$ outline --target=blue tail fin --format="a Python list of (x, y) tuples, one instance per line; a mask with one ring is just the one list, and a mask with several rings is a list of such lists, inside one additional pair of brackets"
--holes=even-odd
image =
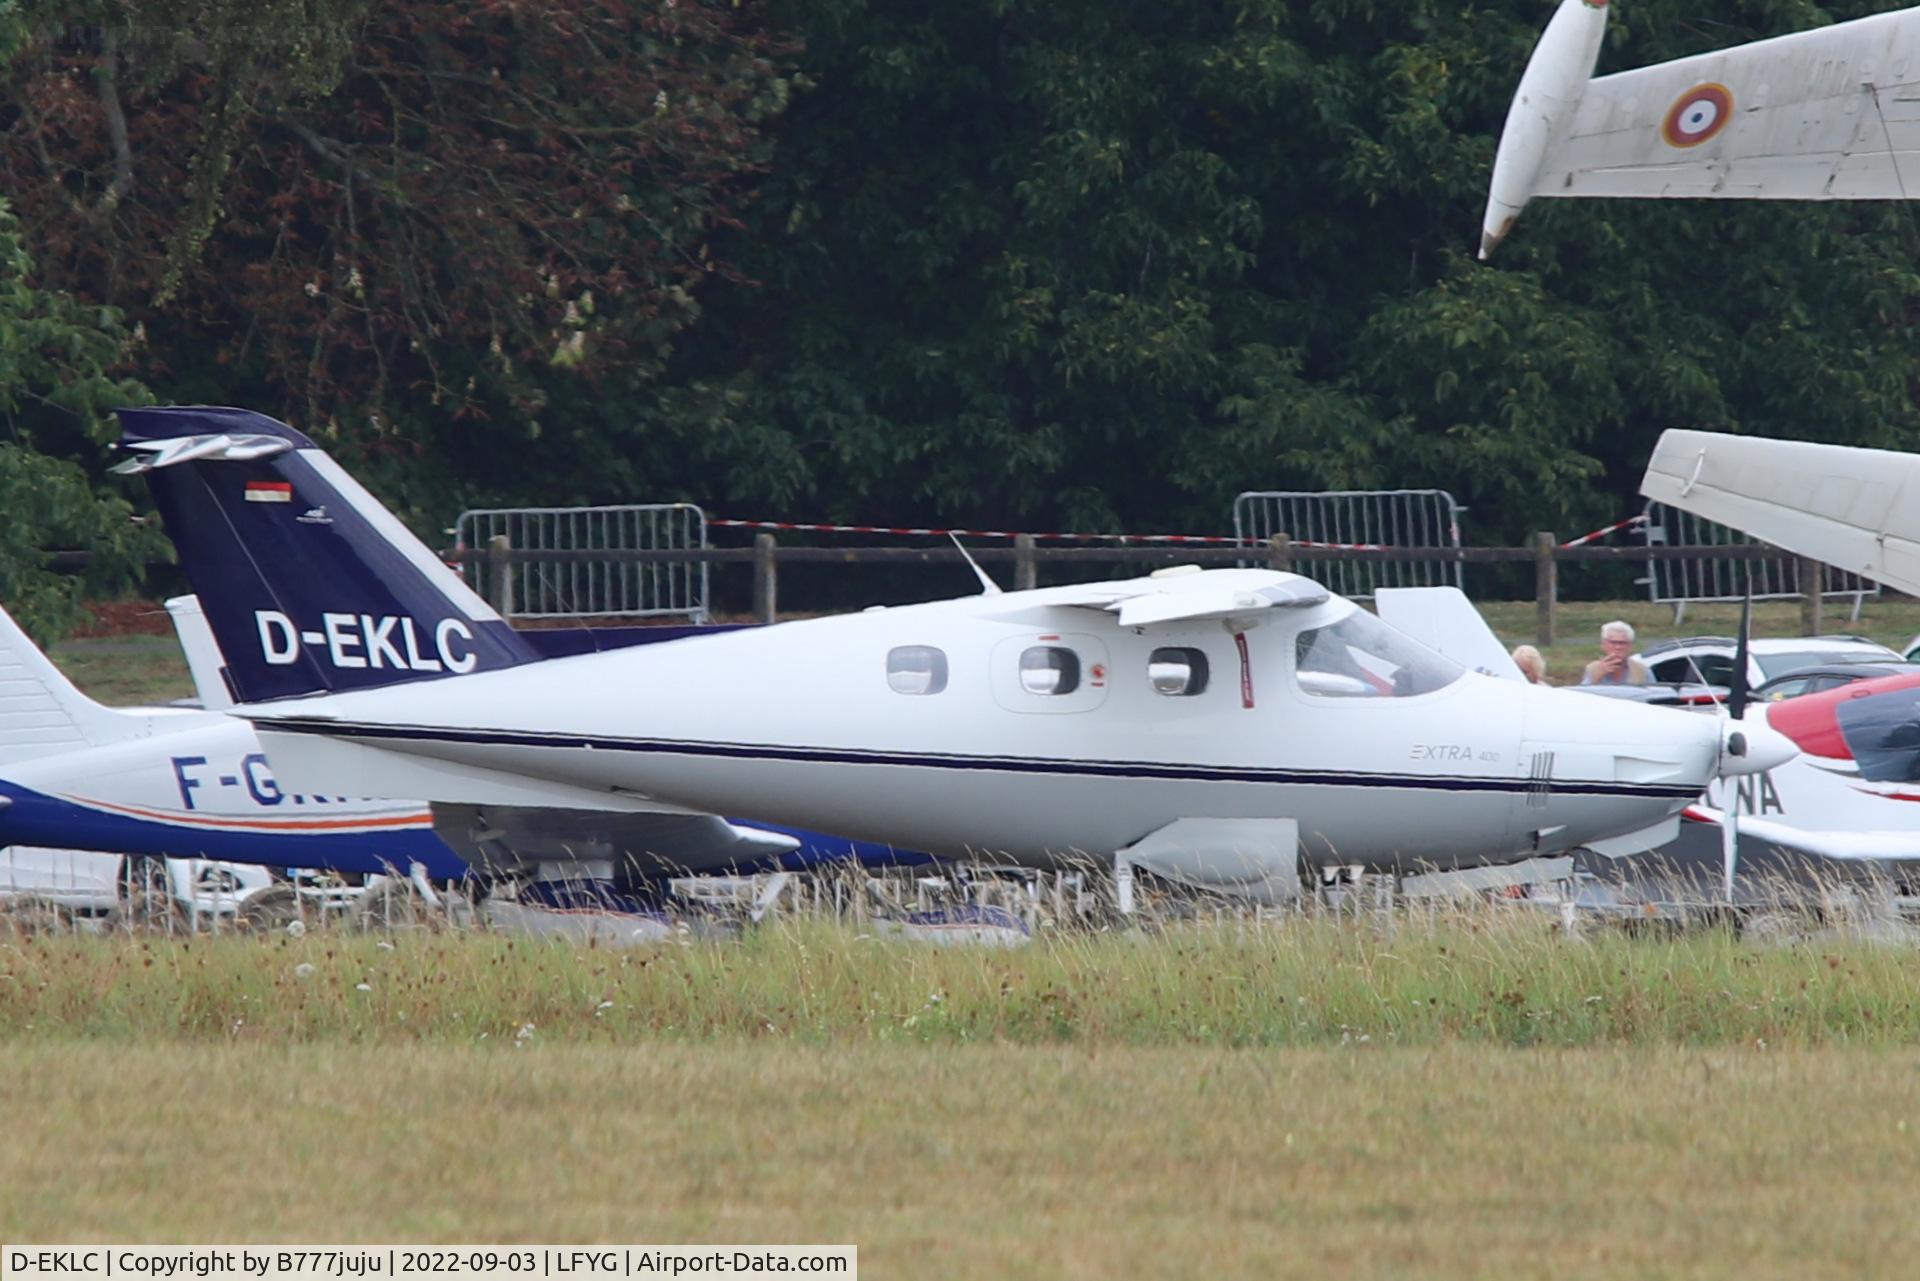
[(359, 689), (536, 662), (539, 656), (497, 613), (305, 435), (271, 418), (240, 409), (198, 407), (120, 409), (121, 447), (135, 456), (117, 470), (144, 474), (225, 659), (236, 696), (244, 702)]

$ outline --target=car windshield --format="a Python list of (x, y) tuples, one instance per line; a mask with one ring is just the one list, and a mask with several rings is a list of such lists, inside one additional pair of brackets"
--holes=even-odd
[(1302, 691), (1322, 697), (1406, 697), (1436, 691), (1462, 677), (1465, 668), (1384, 623), (1366, 611), (1357, 609), (1332, 625), (1302, 631), (1296, 641), (1296, 677)]
[(1765, 677), (1770, 678), (1818, 666), (1841, 665), (1857, 662), (1873, 662), (1899, 658), (1891, 651), (1877, 653), (1859, 649), (1810, 649), (1754, 655)]

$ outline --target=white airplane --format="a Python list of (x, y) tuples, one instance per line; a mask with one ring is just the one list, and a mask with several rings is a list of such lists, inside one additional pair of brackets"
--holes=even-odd
[(1793, 751), (1778, 735), (1664, 709), (1619, 704), (1483, 676), (1414, 641), (1304, 577), (1262, 570), (1214, 570), (963, 598), (545, 661), (304, 434), (248, 410), (191, 407), (121, 410), (126, 470), (145, 474), (228, 664), (227, 679), (281, 776), (334, 795), (405, 794), (456, 805), (512, 804), (738, 814), (829, 830), (949, 857), (990, 856), (1040, 868), (1111, 859), (1127, 903), (1133, 867), (1204, 888), (1275, 901), (1297, 893), (1299, 861), (1392, 868), (1477, 866), (1622, 839), (1645, 849), (1714, 778), (1768, 768)]
[[(1643, 495), (1738, 529), (1788, 551), (1850, 570), (1908, 593), (1920, 593), (1920, 455), (1871, 449), (1670, 429), (1659, 440), (1642, 481)], [(1784, 848), (1838, 860), (1911, 863), (1920, 858), (1920, 683), (1910, 676), (1891, 676), (1779, 703), (1767, 709), (1770, 723), (1801, 746), (1804, 756), (1773, 774), (1772, 805), (1766, 791), (1746, 796), (1747, 804), (1713, 807), (1701, 816), (1713, 822), (1733, 812), (1742, 832)]]
[[(874, 862), (882, 853), (814, 834), (743, 827), (710, 815), (603, 813), (457, 804), (431, 810), (424, 801), (289, 791), (276, 780), (251, 723), (211, 710), (104, 707), (80, 692), (0, 608), (0, 848), (58, 850), (62, 856), (31, 855), (7, 860), (6, 879), (57, 885), (61, 867), (73, 868), (73, 851), (193, 861), (176, 872), (194, 877), (214, 862), (365, 874), (413, 874), (431, 881), (460, 881), (470, 874), (527, 881), (604, 880), (618, 886), (690, 872), (793, 866), (851, 853)], [(219, 659), (193, 597), (168, 602), (205, 702), (227, 707)], [(260, 877), (237, 871), (232, 878), (249, 894), (266, 886)]]
[(1768, 724), (1800, 746), (1801, 755), (1767, 772), (1708, 788), (1704, 804), (1689, 811), (1688, 817), (1712, 825), (1734, 813), (1743, 845), (1811, 856), (1823, 861), (1910, 865), (1920, 861), (1920, 729), (1920, 676), (1904, 674), (1869, 680), (1768, 705)]
[(374, 873), (421, 864), (435, 877), (460, 877), (467, 868), (434, 836), (432, 816), (424, 804), (289, 792), (278, 784), (249, 724), (215, 712), (172, 707), (118, 709), (102, 706), (77, 689), (0, 609), (0, 846), (39, 847)]
[(1489, 257), (1533, 198), (1627, 197), (1805, 200), (1907, 200), (1920, 193), (1920, 8), (1910, 8), (1592, 79), (1610, 7), (1606, 0), (1562, 0), (1527, 66), (1499, 142), (1479, 256)]

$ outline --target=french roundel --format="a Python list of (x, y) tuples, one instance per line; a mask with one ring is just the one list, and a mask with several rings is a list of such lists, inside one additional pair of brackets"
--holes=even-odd
[(1663, 137), (1669, 145), (1680, 148), (1697, 146), (1719, 135), (1732, 122), (1734, 106), (1732, 93), (1724, 85), (1707, 82), (1690, 89), (1675, 102), (1667, 114), (1662, 127)]

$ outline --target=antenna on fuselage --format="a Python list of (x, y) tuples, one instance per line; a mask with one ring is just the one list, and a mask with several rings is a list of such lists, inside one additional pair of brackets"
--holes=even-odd
[(1002, 594), (1002, 590), (981, 567), (961, 542), (957, 534), (949, 533), (950, 539), (982, 586), (982, 594), (990, 596)]

